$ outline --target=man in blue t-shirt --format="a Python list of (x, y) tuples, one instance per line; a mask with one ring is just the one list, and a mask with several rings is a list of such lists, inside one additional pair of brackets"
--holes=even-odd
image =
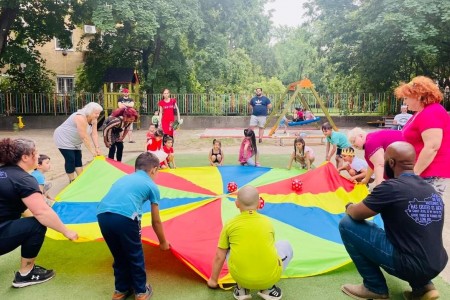
[(255, 127), (259, 127), (259, 143), (262, 143), (262, 139), (268, 111), (272, 106), (270, 99), (262, 95), (262, 88), (258, 88), (255, 90), (256, 96), (250, 100), (249, 105), (251, 107), (252, 111), (250, 122), (250, 128), (255, 131)]
[[(385, 157), (385, 174), (389, 179), (376, 186), (371, 193), (361, 202), (357, 204), (350, 203), (346, 205), (346, 216), (340, 221), (339, 228), (342, 240), (359, 273), (363, 278), (363, 284), (357, 285), (345, 284), (341, 288), (344, 293), (355, 299), (389, 299), (388, 288), (380, 267), (390, 274), (408, 282), (413, 290), (404, 292), (404, 299), (437, 299), (440, 295), (431, 281), (443, 270), (447, 263), (448, 257), (443, 245), (444, 205), (443, 201), (432, 185), (428, 184), (424, 179), (414, 173), (414, 165), (416, 156), (414, 147), (410, 144), (405, 142), (395, 142), (386, 148)], [(384, 230), (373, 223), (365, 220), (380, 213), (384, 226)]]

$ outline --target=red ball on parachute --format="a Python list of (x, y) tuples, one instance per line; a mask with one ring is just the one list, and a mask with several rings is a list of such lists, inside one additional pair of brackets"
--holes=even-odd
[(302, 183), (300, 179), (293, 179), (292, 182), (292, 190), (296, 191), (297, 192), (301, 191), (302, 189)]
[(259, 199), (258, 209), (262, 209), (264, 207), (265, 203), (264, 199), (261, 197)]
[(227, 185), (227, 189), (229, 193), (233, 193), (233, 192), (237, 191), (238, 187), (238, 185), (234, 182), (229, 182)]

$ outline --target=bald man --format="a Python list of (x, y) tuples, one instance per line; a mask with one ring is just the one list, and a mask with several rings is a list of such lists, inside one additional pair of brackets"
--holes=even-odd
[(237, 284), (233, 292), (234, 298), (240, 300), (251, 299), (250, 289), (259, 290), (258, 295), (262, 298), (268, 300), (282, 299), (282, 290), (274, 284), (279, 281), (282, 272), (287, 266), (293, 255), (292, 247), (288, 242), (284, 241), (275, 242), (275, 232), (269, 219), (257, 212), (259, 203), (259, 194), (256, 188), (252, 186), (245, 186), (239, 190), (235, 203), (241, 213), (229, 221), (222, 230), (213, 264), (210, 278), (207, 284), (209, 288), (217, 288), (220, 272), (228, 255), (228, 268), (231, 275)]
[[(388, 288), (380, 267), (390, 274), (408, 282), (413, 290), (404, 292), (404, 299), (439, 299), (439, 294), (431, 281), (435, 277), (444, 269), (448, 259), (447, 254), (443, 246), (442, 233), (444, 221), (444, 203), (435, 189), (420, 177), (414, 174), (415, 150), (411, 144), (404, 142), (394, 142), (385, 151), (385, 174), (389, 179), (374, 188), (371, 194), (358, 204), (347, 203), (346, 208), (346, 215), (339, 224), (339, 229), (344, 245), (363, 279), (363, 284), (357, 285), (345, 284), (341, 288), (344, 293), (355, 299), (388, 299), (389, 295)], [(382, 217), (384, 224), (384, 230), (373, 223), (365, 220), (378, 214)]]

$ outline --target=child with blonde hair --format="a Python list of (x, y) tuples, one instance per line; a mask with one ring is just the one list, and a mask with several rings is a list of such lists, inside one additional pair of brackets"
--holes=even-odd
[(310, 170), (315, 159), (315, 157), (314, 152), (312, 148), (308, 146), (306, 146), (304, 139), (300, 137), (299, 137), (294, 140), (294, 150), (291, 156), (287, 169), (290, 170), (294, 161), (300, 164), (303, 169)]
[(242, 166), (246, 165), (251, 166), (259, 166), (258, 159), (258, 155), (256, 143), (256, 139), (254, 131), (250, 128), (246, 128), (248, 129), (244, 129), (244, 138), (242, 141), (240, 148), (239, 157), (239, 161)]
[[(369, 167), (367, 162), (359, 157), (355, 156), (355, 151), (352, 147), (348, 147), (343, 149), (341, 155), (344, 162), (342, 167), (338, 168), (338, 173), (344, 170), (347, 171), (350, 176), (349, 180), (353, 182), (361, 182), (366, 176)], [(374, 181), (374, 175), (369, 179), (369, 183)]]
[(213, 146), (208, 156), (209, 156), (210, 165), (213, 166), (222, 166), (223, 164), (224, 158), (224, 154), (222, 149), (221, 148), (221, 141), (216, 139), (214, 139), (213, 142)]

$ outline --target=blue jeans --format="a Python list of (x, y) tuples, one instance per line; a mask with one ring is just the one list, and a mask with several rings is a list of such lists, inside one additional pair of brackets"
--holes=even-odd
[(364, 221), (356, 221), (347, 215), (339, 222), (339, 230), (344, 244), (358, 271), (363, 278), (364, 286), (374, 293), (381, 294), (388, 294), (388, 289), (386, 281), (380, 268), (381, 267), (387, 272), (392, 275), (398, 277), (394, 265), (394, 248), (390, 241), (386, 237), (385, 231), (372, 222)]
[(142, 248), (140, 222), (115, 213), (102, 213), (97, 216), (102, 234), (114, 258), (113, 266), (115, 279), (115, 289), (121, 292), (125, 292), (133, 289), (136, 294), (146, 292), (146, 274), (143, 249)]

